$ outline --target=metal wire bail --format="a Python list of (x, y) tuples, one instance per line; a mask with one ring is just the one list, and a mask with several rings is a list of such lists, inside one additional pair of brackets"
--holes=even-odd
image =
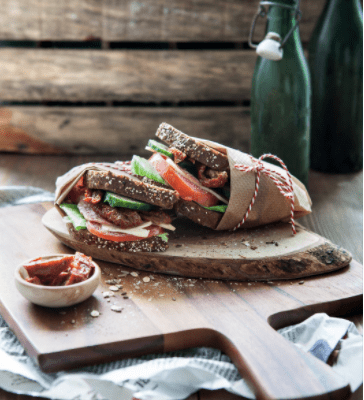
[(260, 4), (258, 11), (255, 15), (253, 19), (252, 23), (248, 40), (249, 46), (253, 48), (257, 48), (258, 44), (254, 44), (253, 42), (253, 38), (256, 22), (259, 16), (263, 18), (267, 15), (265, 14), (267, 14), (264, 6)]
[(296, 21), (295, 25), (292, 27), (286, 36), (282, 41), (280, 48), (282, 48), (293, 32), (298, 26), (300, 21), (302, 17), (302, 14), (300, 10), (298, 9), (296, 9), (295, 17)]
[(264, 18), (268, 14), (264, 6), (277, 6), (283, 8), (290, 9), (295, 11), (295, 18), (296, 22), (294, 26), (290, 30), (281, 43), (280, 48), (281, 49), (287, 41), (295, 29), (297, 28), (302, 17), (302, 14), (299, 7), (300, 0), (298, 0), (296, 6), (292, 6), (278, 3), (271, 1), (261, 1), (258, 10), (253, 19), (249, 36), (248, 41), (250, 48), (257, 48), (258, 44), (253, 44), (253, 37), (257, 20), (259, 16)]

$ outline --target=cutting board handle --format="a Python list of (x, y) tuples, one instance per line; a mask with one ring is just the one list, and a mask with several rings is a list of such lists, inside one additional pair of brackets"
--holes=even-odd
[(245, 326), (241, 321), (231, 329), (223, 329), (218, 335), (219, 348), (223, 350), (232, 360), (237, 367), (241, 375), (251, 387), (258, 399), (317, 399), (342, 400), (348, 398), (351, 393), (349, 384), (329, 366), (312, 355), (304, 352), (283, 337), (262, 320), (259, 325), (256, 320), (253, 324), (247, 321)]

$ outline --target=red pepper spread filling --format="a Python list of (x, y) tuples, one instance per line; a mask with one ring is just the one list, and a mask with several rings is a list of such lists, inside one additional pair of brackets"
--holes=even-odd
[(29, 277), (25, 281), (35, 284), (49, 286), (66, 286), (84, 281), (91, 277), (94, 272), (95, 268), (92, 262), (92, 258), (78, 252), (75, 254), (52, 260), (42, 260), (42, 258), (33, 259), (29, 264), (24, 265), (24, 267), (28, 273)]

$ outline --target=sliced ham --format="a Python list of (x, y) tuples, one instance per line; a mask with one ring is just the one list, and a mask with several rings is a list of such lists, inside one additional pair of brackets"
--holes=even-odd
[[(116, 226), (123, 229), (127, 229), (137, 227), (143, 224), (143, 220), (136, 210), (120, 207), (112, 207), (109, 205), (104, 203), (96, 204), (88, 203), (87, 200), (84, 200), (81, 206), (80, 212), (84, 211), (88, 218), (84, 217), (91, 222), (97, 222), (105, 226)], [(101, 219), (106, 222), (101, 222)]]
[(82, 200), (78, 203), (78, 205), (77, 206), (79, 210), (84, 217), (87, 221), (96, 222), (103, 225), (109, 225), (111, 226), (115, 224), (113, 224), (104, 218), (103, 218), (97, 213), (94, 210), (91, 204)]

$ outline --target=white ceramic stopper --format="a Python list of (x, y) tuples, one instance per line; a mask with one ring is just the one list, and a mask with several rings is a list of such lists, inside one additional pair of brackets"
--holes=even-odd
[(281, 42), (281, 38), (279, 34), (273, 32), (269, 32), (261, 43), (257, 47), (256, 51), (258, 55), (264, 58), (275, 61), (280, 61), (283, 57), (283, 50), (284, 49), (280, 48)]

